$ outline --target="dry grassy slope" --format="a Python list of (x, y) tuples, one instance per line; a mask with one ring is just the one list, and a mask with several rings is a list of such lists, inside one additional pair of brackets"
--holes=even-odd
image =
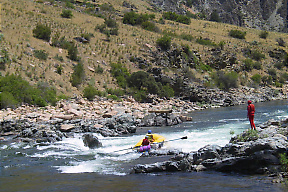
[[(48, 43), (33, 37), (32, 31), (38, 23), (42, 23), (50, 25), (52, 29), (52, 36), (57, 32), (66, 37), (66, 39), (70, 40), (84, 32), (93, 33), (94, 37), (89, 44), (85, 44), (77, 43), (78, 47), (79, 55), (82, 59), (85, 67), (87, 82), (93, 83), (101, 90), (105, 87), (115, 87), (115, 83), (111, 77), (109, 71), (109, 64), (112, 62), (122, 61), (131, 71), (136, 71), (135, 65), (128, 60), (130, 55), (140, 56), (144, 54), (143, 50), (143, 45), (147, 43), (154, 46), (156, 41), (162, 35), (147, 31), (140, 28), (122, 24), (121, 17), (117, 17), (119, 28), (119, 36), (112, 36), (110, 43), (104, 40), (106, 36), (94, 30), (95, 26), (104, 22), (101, 18), (91, 16), (80, 12), (73, 9), (73, 19), (67, 19), (60, 17), (63, 7), (59, 6), (46, 5), (42, 3), (37, 3), (31, 0), (2, 0), (1, 25), (4, 41), (1, 42), (1, 48), (7, 49), (13, 61), (7, 66), (6, 71), (1, 71), (2, 75), (8, 72), (13, 73), (18, 73), (35, 84), (38, 81), (45, 81), (56, 87), (61, 92), (70, 96), (74, 93), (79, 94), (82, 92), (84, 86), (78, 89), (72, 87), (69, 81), (73, 68), (73, 62), (66, 58), (67, 54), (66, 50), (62, 50), (51, 46)], [(263, 71), (258, 71), (254, 70), (249, 76), (258, 73), (264, 74), (265, 70), (270, 66), (271, 59), (266, 52), (279, 47), (276, 41), (276, 38), (282, 37), (288, 43), (288, 35), (274, 32), (269, 32), (269, 36), (266, 40), (258, 38), (260, 31), (253, 29), (246, 29), (226, 24), (197, 20), (192, 20), (191, 25), (185, 25), (167, 21), (165, 25), (156, 24), (160, 29), (173, 31), (178, 34), (184, 33), (191, 34), (195, 37), (209, 38), (216, 43), (223, 41), (227, 42), (224, 49), (236, 53), (240, 64), (244, 58), (240, 51), (244, 47), (251, 47), (250, 43), (255, 40), (259, 42), (258, 46), (251, 46), (265, 54), (267, 59), (262, 64), (266, 66)], [(197, 51), (201, 54), (203, 61), (209, 56), (208, 51), (210, 47), (200, 45), (194, 42), (189, 42), (174, 38), (171, 42), (179, 44), (188, 44), (192, 49)], [(122, 7), (123, 0), (99, 0), (98, 4), (107, 3), (111, 3), (116, 10), (123, 15), (127, 8)], [(49, 59), (44, 62), (27, 53), (33, 53), (32, 48), (39, 50), (46, 50), (49, 54)], [(246, 40), (235, 39), (228, 36), (228, 32), (232, 29), (238, 29), (243, 31), (247, 31)], [(144, 1), (137, 0), (131, 2), (137, 7), (139, 12), (153, 13), (148, 11), (149, 5)], [(57, 55), (64, 57), (64, 62), (62, 64), (64, 68), (64, 73), (60, 75), (55, 72), (55, 66), (61, 62), (53, 58)], [(104, 68), (105, 72), (101, 75), (91, 71), (89, 67), (94, 68), (99, 65)], [(160, 13), (155, 13), (157, 21), (161, 17)], [(280, 47), (288, 52), (287, 48)], [(201, 77), (202, 73), (195, 76)]]

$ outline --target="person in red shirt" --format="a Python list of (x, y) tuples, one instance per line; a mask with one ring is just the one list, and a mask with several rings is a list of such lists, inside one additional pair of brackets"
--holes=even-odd
[(252, 101), (249, 100), (248, 102), (247, 111), (248, 111), (247, 116), (248, 117), (250, 122), (251, 127), (252, 131), (253, 129), (256, 130), (256, 127), (254, 121), (255, 107), (253, 103), (252, 105)]
[(148, 152), (151, 148), (149, 138), (150, 137), (146, 136), (145, 137), (142, 141), (141, 147), (139, 148), (139, 152), (146, 152), (147, 151)]

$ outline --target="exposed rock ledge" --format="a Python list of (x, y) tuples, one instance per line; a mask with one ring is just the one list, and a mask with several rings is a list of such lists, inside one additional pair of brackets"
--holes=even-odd
[(280, 162), (280, 154), (286, 154), (288, 145), (287, 137), (288, 133), (288, 118), (279, 121), (271, 120), (257, 127), (257, 134), (248, 130), (239, 135), (232, 137), (229, 143), (222, 147), (215, 145), (207, 145), (197, 151), (188, 153), (184, 153), (177, 151), (153, 151), (151, 155), (169, 155), (174, 154), (174, 156), (168, 161), (145, 165), (139, 164), (133, 167), (133, 173), (142, 173), (161, 172), (165, 171), (169, 172), (182, 171), (195, 171), (214, 170), (224, 172), (236, 172), (248, 174), (266, 174), (279, 177), (273, 181), (278, 182), (283, 178), (288, 176), (287, 172), (282, 172), (283, 168)]

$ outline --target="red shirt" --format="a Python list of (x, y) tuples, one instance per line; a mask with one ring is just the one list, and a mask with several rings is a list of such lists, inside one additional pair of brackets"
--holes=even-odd
[(247, 107), (248, 115), (254, 115), (255, 111), (255, 107), (254, 104), (249, 104)]
[(148, 145), (150, 144), (149, 140), (145, 138), (144, 140), (143, 138), (142, 144), (143, 146)]

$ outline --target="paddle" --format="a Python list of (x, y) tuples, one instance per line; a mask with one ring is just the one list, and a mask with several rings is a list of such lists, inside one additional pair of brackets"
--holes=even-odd
[[(131, 147), (119, 150), (114, 151), (111, 153), (118, 152), (131, 149), (140, 148), (140, 146), (136, 147)], [(185, 136), (177, 139), (175, 139), (165, 141), (164, 139), (164, 142), (172, 141), (186, 139), (189, 137)], [(157, 143), (156, 141), (155, 143)]]

